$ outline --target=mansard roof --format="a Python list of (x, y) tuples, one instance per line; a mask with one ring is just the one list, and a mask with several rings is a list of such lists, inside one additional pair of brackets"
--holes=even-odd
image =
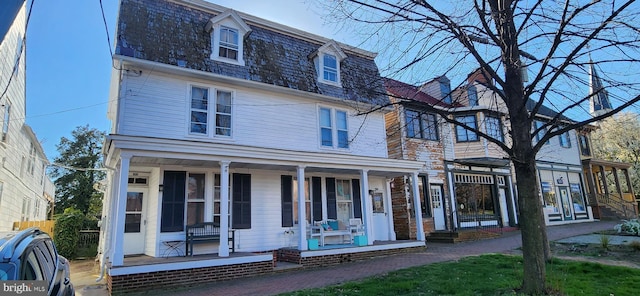
[(207, 29), (207, 25), (213, 18), (227, 10), (221, 6), (198, 0), (121, 0), (117, 29), (116, 54), (201, 71), (323, 95), (335, 98), (380, 105), (384, 105), (388, 103), (379, 71), (374, 61), (375, 54), (359, 49), (336, 43), (347, 56), (340, 65), (342, 87), (322, 83), (318, 81), (314, 62), (310, 56), (330, 40), (242, 13), (238, 13), (251, 30), (243, 40), (245, 65), (231, 64), (211, 59), (211, 36)]

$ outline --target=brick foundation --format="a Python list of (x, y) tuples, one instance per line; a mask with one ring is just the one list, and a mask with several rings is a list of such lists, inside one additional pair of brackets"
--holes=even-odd
[(278, 260), (281, 261), (301, 264), (305, 268), (313, 268), (331, 266), (351, 262), (367, 260), (372, 258), (399, 254), (418, 252), (426, 250), (424, 246), (419, 247), (403, 248), (396, 249), (380, 250), (340, 254), (325, 255), (308, 257), (301, 257), (301, 251), (293, 249), (281, 249), (278, 253), (279, 257)]
[(200, 285), (204, 283), (247, 277), (270, 273), (273, 271), (273, 263), (270, 261), (259, 262), (189, 269), (164, 271), (124, 275), (118, 276), (107, 276), (107, 285), (109, 292), (113, 295), (119, 295), (137, 292), (187, 286), (192, 285)]

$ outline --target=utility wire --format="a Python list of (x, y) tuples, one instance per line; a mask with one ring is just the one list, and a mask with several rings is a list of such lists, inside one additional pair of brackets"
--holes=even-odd
[(20, 48), (20, 51), (16, 60), (13, 69), (6, 85), (3, 91), (0, 95), (0, 100), (4, 97), (8, 90), (15, 75), (16, 71), (19, 66), (22, 55), (22, 53), (25, 49), (26, 45), (27, 30), (29, 22), (35, 1), (36, 0), (32, 0), (31, 4), (29, 8), (29, 11), (25, 25), (25, 32), (21, 41), (22, 45)]

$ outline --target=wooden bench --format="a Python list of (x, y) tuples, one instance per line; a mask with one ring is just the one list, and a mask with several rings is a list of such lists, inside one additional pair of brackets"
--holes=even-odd
[[(319, 237), (320, 246), (325, 246), (325, 237), (336, 236), (340, 236), (342, 239), (343, 244), (346, 242), (350, 244), (353, 240), (352, 231), (346, 228), (340, 229), (341, 227), (339, 225), (338, 229), (333, 229), (333, 227), (327, 227), (328, 222), (316, 222), (316, 225), (311, 227), (311, 231), (310, 236), (311, 238), (315, 237)], [(337, 224), (341, 222), (336, 221)]]
[[(220, 227), (219, 223), (213, 222), (204, 222), (186, 226), (186, 256), (193, 256), (193, 244), (203, 243), (220, 242)], [(229, 245), (231, 252), (234, 252), (234, 230), (230, 230), (228, 238), (229, 238)]]

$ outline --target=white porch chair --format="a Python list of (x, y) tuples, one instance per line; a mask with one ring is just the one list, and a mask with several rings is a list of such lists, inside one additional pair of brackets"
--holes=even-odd
[(364, 235), (364, 227), (360, 218), (350, 218), (349, 220), (349, 224), (348, 228), (351, 232), (353, 236)]

